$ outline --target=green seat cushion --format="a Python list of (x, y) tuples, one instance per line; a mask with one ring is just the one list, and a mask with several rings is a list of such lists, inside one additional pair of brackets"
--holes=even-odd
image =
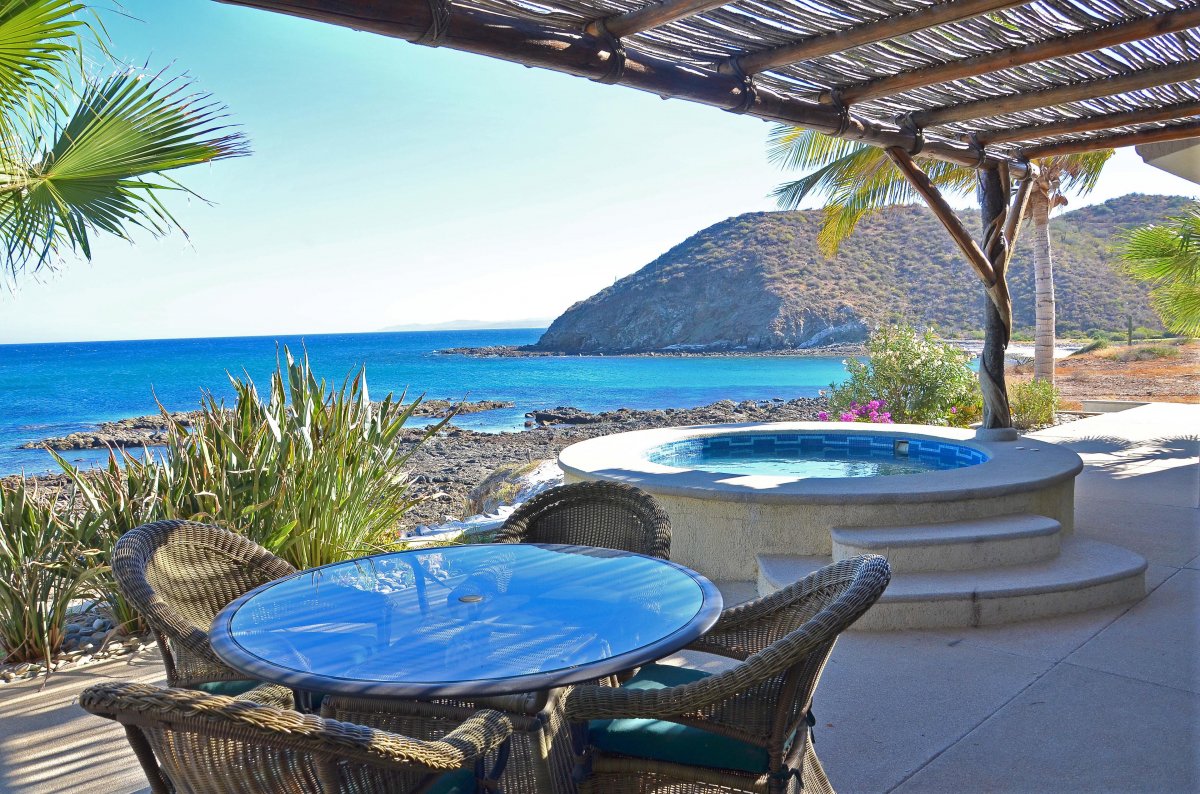
[(443, 775), (427, 790), (427, 794), (473, 794), (477, 791), (475, 774), (473, 768), (464, 768)]
[[(602, 751), (628, 756), (696, 766), (735, 770), (758, 774), (768, 771), (769, 757), (766, 749), (742, 741), (694, 727), (657, 719), (613, 719), (590, 721), (589, 738), (591, 744)], [(709, 676), (706, 672), (669, 665), (650, 664), (642, 668), (638, 674), (621, 686), (635, 690), (651, 690), (667, 688), (697, 681)]]
[(195, 685), (195, 689), (214, 695), (234, 697), (244, 694), (262, 683), (261, 681), (251, 680), (228, 680), (224, 681), (205, 682)]

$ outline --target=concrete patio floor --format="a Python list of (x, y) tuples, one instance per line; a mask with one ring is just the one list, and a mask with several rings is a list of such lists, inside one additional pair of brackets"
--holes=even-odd
[[(996, 628), (845, 634), (834, 652), (815, 699), (816, 748), (839, 792), (1120, 792), (1200, 792), (1200, 607), (1200, 406), (1153, 404), (1123, 412), (1089, 418), (1034, 434), (1037, 438), (1065, 445), (1082, 455), (1087, 465), (1076, 484), (1076, 532), (1137, 551), (1149, 561), (1146, 597), (1137, 603), (1071, 616)], [(83, 713), (74, 703), (79, 690), (101, 678), (163, 682), (158, 658), (151, 652), (131, 661), (112, 662), (54, 676), (44, 690), (34, 681), (0, 687), (0, 792), (140, 792), (148, 789), (118, 727)], [(753, 595), (744, 587), (731, 587), (729, 601)]]

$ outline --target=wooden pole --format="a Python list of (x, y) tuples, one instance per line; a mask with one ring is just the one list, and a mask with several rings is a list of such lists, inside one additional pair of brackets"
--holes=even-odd
[(1127, 146), (1200, 137), (1200, 120), (1129, 133), (1122, 133), (1075, 141), (1067, 141), (1026, 148), (1023, 153), (1031, 159), (1093, 151), (1099, 149), (1118, 148)]
[(979, 187), (978, 194), (985, 237), (984, 250), (997, 274), (997, 281), (988, 288), (988, 300), (985, 305), (985, 338), (979, 366), (979, 377), (984, 403), (982, 427), (986, 429), (1011, 428), (1012, 422), (1005, 382), (1005, 355), (1011, 334), (1011, 303), (1008, 293), (1005, 275), (1005, 266), (1009, 258), (1009, 246), (1002, 231), (1008, 227), (1006, 216), (1008, 208), (1008, 179), (1002, 168), (994, 171), (979, 170)]
[[(892, 95), (917, 88), (968, 78), (1032, 63), (1086, 52), (1184, 30), (1200, 25), (1200, 5), (1151, 15), (1142, 18), (1096, 30), (1088, 30), (1023, 46), (1014, 47), (921, 69), (917, 69), (840, 88), (842, 100), (848, 104)], [(831, 101), (827, 91), (821, 96), (822, 101)]]
[(924, 199), (986, 286), (990, 286), (995, 283), (996, 276), (991, 263), (983, 251), (962, 224), (959, 218), (921, 168), (915, 164), (908, 152), (898, 148), (888, 148), (886, 153), (905, 178)]
[(1005, 272), (1015, 250), (1024, 218), (1030, 199), (1033, 179), (1030, 175), (1020, 181), (1017, 195), (1013, 201), (1012, 206), (1008, 212), (1004, 234), (1008, 244), (1008, 259), (1005, 265)]
[(1017, 93), (914, 112), (909, 116), (916, 127), (923, 128), (1037, 109), (1073, 102), (1108, 96), (1200, 78), (1200, 57), (1169, 66), (1131, 71), (1120, 75), (1093, 79), (1039, 91)]
[(910, 33), (966, 19), (986, 13), (1025, 4), (1028, 0), (954, 0), (916, 9), (905, 14), (885, 17), (877, 21), (738, 57), (730, 60), (721, 71), (734, 72), (733, 60), (745, 74), (752, 74), (874, 43)]
[[(998, 130), (981, 131), (975, 137), (980, 144), (1004, 143), (1111, 129), (1141, 124), (1179, 120), (1200, 114), (1200, 99), (1157, 107), (1124, 112), (1082, 117), (1049, 124), (1034, 125)], [(960, 136), (963, 141), (969, 140), (968, 136)]]
[(1006, 273), (1016, 235), (1030, 195), (1031, 178), (1024, 178), (1009, 211), (1009, 172), (1004, 165), (993, 171), (978, 171), (980, 182), (979, 196), (984, 224), (984, 241), (982, 247), (975, 242), (938, 190), (906, 151), (892, 148), (886, 150), (890, 159), (928, 204), (982, 280), (988, 297), (985, 318), (985, 340), (980, 362), (979, 376), (984, 405), (983, 428), (990, 429), (1011, 427), (1011, 416), (1004, 381), (1005, 352), (1011, 336), (1012, 319), (1011, 300), (1007, 286)]
[[(842, 113), (838, 109), (784, 96), (759, 86), (748, 98), (746, 82), (732, 75), (704, 73), (646, 53), (629, 51), (622, 66), (613, 60), (619, 57), (605, 41), (577, 30), (557, 28), (535, 20), (500, 15), (470, 7), (456, 6), (440, 28), (438, 38), (421, 42), (598, 80), (606, 80), (668, 98), (679, 98), (877, 146), (913, 149), (917, 143), (917, 134)], [(433, 24), (433, 13), (427, 0), (218, 0), (228, 4), (273, 11), (417, 42), (426, 38)], [(922, 153), (928, 157), (967, 166), (994, 168), (1005, 162), (1014, 173), (1024, 174), (1025, 161), (985, 152), (959, 141), (926, 136)]]

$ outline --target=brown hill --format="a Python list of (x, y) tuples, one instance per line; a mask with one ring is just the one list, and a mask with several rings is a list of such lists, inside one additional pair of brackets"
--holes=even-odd
[[(640, 270), (565, 311), (531, 349), (571, 353), (613, 353), (664, 350), (776, 350), (814, 347), (863, 339), (869, 326), (892, 319), (935, 325), (946, 335), (973, 334), (981, 327), (983, 289), (936, 219), (921, 205), (887, 207), (867, 217), (833, 260), (819, 255), (816, 243), (821, 211), (753, 213), (731, 218), (697, 233)], [(1116, 271), (1110, 242), (1120, 230), (1177, 214), (1189, 201), (1181, 197), (1130, 195), (1063, 214), (1052, 220), (1059, 334), (1124, 327), (1127, 313), (1137, 326), (1160, 327), (1143, 288)], [(1029, 235), (1023, 234), (1009, 274), (1017, 332), (1033, 328), (1033, 277)], [(979, 223), (975, 213), (964, 213), (967, 225), (977, 235)]]

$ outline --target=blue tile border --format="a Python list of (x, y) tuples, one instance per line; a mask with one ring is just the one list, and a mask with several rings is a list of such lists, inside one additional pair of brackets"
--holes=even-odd
[[(686, 467), (687, 459), (701, 457), (713, 459), (761, 456), (776, 457), (800, 457), (805, 453), (824, 451), (832, 457), (872, 459), (897, 458), (915, 459), (940, 469), (962, 468), (986, 462), (990, 458), (985, 452), (958, 443), (880, 434), (858, 435), (843, 433), (792, 433), (771, 434), (743, 433), (695, 438), (668, 443), (650, 452), (646, 457), (650, 462), (665, 465)], [(898, 442), (906, 442), (905, 448)]]

